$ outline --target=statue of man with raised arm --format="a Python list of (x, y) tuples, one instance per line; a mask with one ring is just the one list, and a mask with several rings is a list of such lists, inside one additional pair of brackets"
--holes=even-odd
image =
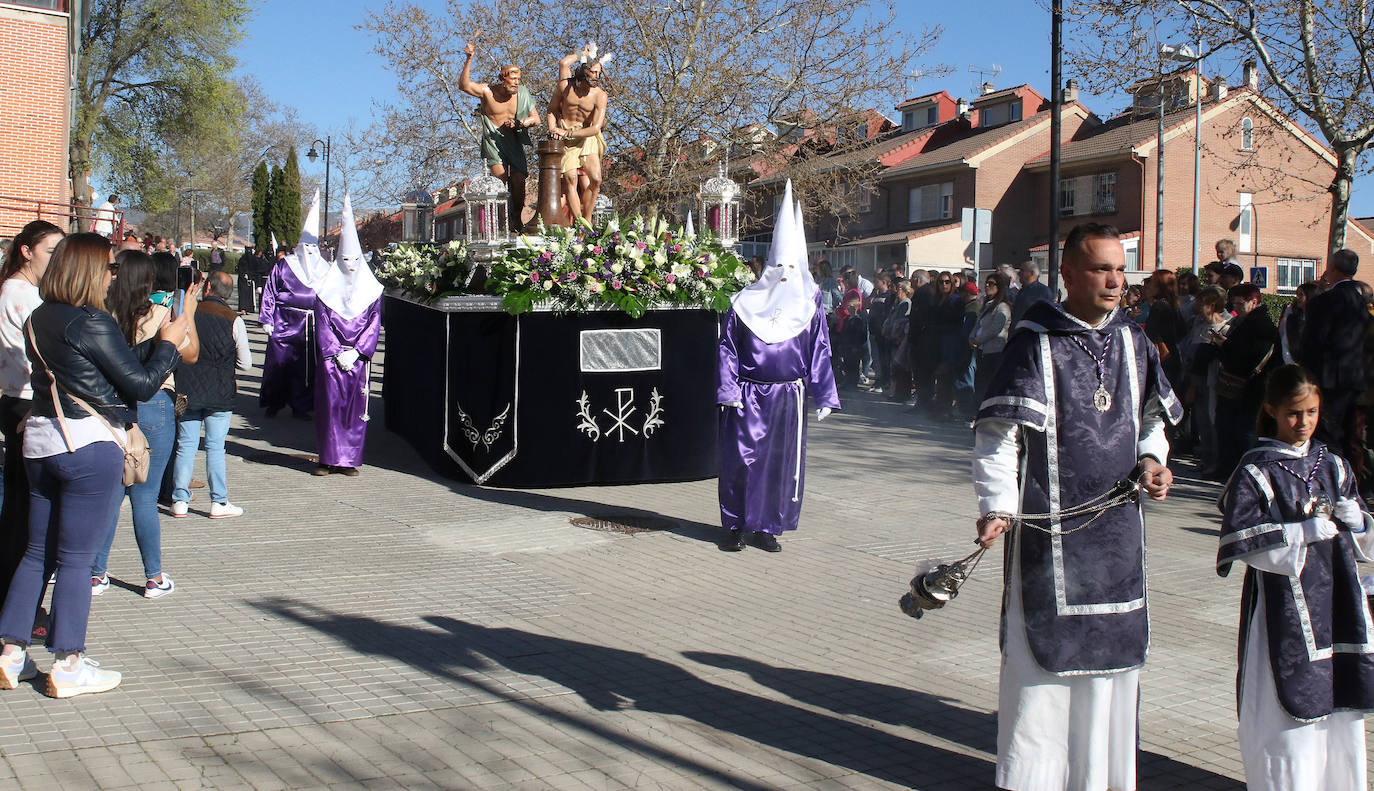
[(470, 73), (475, 47), (474, 40), (481, 36), (480, 31), (464, 48), (466, 58), (459, 80), (459, 89), (479, 99), (479, 109), (483, 130), (480, 140), (480, 151), (492, 174), (506, 182), (509, 192), (508, 215), (510, 228), (522, 228), (528, 169), (525, 147), (530, 145), (529, 128), (540, 124), (541, 120), (528, 89), (521, 85), (521, 68), (510, 63), (501, 67), (499, 81), (492, 85), (472, 82)]

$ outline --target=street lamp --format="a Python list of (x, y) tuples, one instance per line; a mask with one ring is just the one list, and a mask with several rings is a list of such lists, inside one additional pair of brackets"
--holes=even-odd
[(319, 237), (321, 244), (325, 241), (328, 228), (329, 205), (330, 156), (331, 152), (330, 135), (323, 140), (316, 139), (305, 156), (313, 163), (322, 155), (317, 151), (317, 147), (322, 147), (325, 169), (324, 204), (324, 210)]
[[(1193, 275), (1199, 274), (1200, 192), (1200, 146), (1201, 112), (1203, 98), (1202, 85), (1201, 25), (1195, 17), (1197, 43), (1195, 51), (1186, 45), (1178, 47), (1163, 44), (1160, 48), (1161, 57), (1176, 61), (1194, 63), (1195, 109), (1194, 191), (1193, 198), (1192, 239), (1191, 263)], [(1160, 146), (1162, 152), (1163, 141), (1161, 131)]]

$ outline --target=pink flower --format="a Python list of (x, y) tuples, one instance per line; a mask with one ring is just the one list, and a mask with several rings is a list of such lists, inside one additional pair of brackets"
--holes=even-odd
[(666, 275), (666, 282), (671, 283), (675, 282), (676, 278), (676, 275), (670, 273)]
[(530, 276), (530, 280), (535, 283), (539, 282), (540, 278), (538, 271), (531, 271)]
[(618, 290), (622, 288), (622, 281), (618, 280), (612, 280), (611, 287)]

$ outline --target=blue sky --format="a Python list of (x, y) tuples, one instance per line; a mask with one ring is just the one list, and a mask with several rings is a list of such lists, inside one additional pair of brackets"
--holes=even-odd
[[(275, 102), (296, 108), (301, 120), (325, 131), (342, 128), (352, 118), (365, 127), (370, 121), (374, 101), (388, 101), (395, 95), (394, 77), (371, 51), (371, 35), (353, 28), (363, 21), (367, 9), (380, 9), (384, 0), (265, 0), (258, 5), (240, 52), (239, 73), (255, 75)], [(945, 32), (927, 60), (946, 64), (955, 70), (948, 76), (914, 82), (910, 96), (945, 88), (953, 96), (973, 96), (980, 77), (968, 68), (999, 66), (1001, 71), (993, 80), (999, 88), (1028, 83), (1043, 93), (1049, 94), (1049, 12), (1032, 0), (964, 0), (954, 3), (939, 3), (928, 0), (897, 0), (900, 26), (914, 35), (929, 23), (942, 25)], [(1083, 95), (1084, 102), (1102, 116), (1125, 107), (1122, 96), (1095, 97)], [(1358, 181), (1352, 203), (1352, 216), (1374, 216), (1374, 193), (1364, 194)], [(419, 0), (420, 4), (443, 10), (445, 0)], [(503, 0), (518, 14), (519, 0)], [(322, 168), (321, 164), (302, 161), (302, 168)], [(1238, 75), (1229, 74), (1232, 84), (1238, 83)], [(310, 141), (302, 141), (302, 152)], [(895, 104), (904, 97), (892, 97)]]

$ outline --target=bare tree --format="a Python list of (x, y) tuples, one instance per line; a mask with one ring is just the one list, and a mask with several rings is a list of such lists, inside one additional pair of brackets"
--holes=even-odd
[(1282, 112), (1308, 120), (1335, 153), (1336, 165), (1332, 179), (1323, 186), (1330, 199), (1329, 253), (1344, 248), (1352, 182), (1360, 168), (1360, 158), (1374, 140), (1374, 39), (1370, 4), (1361, 0), (1081, 0), (1066, 7), (1066, 19), (1074, 18), (1079, 45), (1075, 60), (1096, 87), (1118, 87), (1148, 75), (1152, 61), (1141, 45), (1151, 40), (1156, 28), (1178, 32), (1188, 41), (1199, 31), (1207, 50), (1234, 61), (1253, 57), (1273, 90), (1266, 94)]
[[(800, 167), (806, 153), (835, 151), (867, 143), (855, 131), (859, 110), (887, 106), (904, 92), (917, 61), (940, 35), (937, 27), (910, 34), (898, 30), (890, 4), (827, 0), (610, 0), (592, 5), (565, 0), (528, 0), (514, 16), (504, 4), (450, 1), (443, 13), (432, 13), (411, 2), (391, 1), (361, 25), (375, 35), (374, 49), (396, 74), (402, 102), (384, 108), (387, 141), (396, 160), (409, 164), (408, 177), (421, 182), (448, 181), (462, 169), (477, 172), (475, 101), (457, 90), (464, 42), (478, 38), (474, 80), (493, 80), (501, 63), (515, 63), (540, 104), (551, 96), (559, 59), (592, 39), (613, 56), (602, 81), (609, 94), (607, 136), (613, 162), (607, 173), (607, 192), (619, 192), (618, 209), (653, 214), (685, 199), (727, 154), (797, 173), (809, 181), (801, 186), (830, 199), (854, 192), (821, 185), (820, 181), (855, 181), (862, 173)], [(799, 156), (769, 157), (783, 151)], [(762, 127), (779, 133), (757, 134)]]

